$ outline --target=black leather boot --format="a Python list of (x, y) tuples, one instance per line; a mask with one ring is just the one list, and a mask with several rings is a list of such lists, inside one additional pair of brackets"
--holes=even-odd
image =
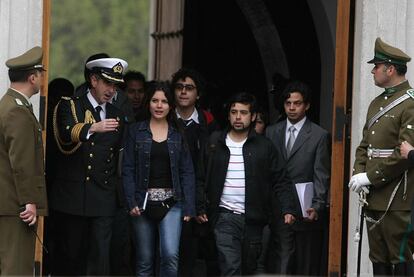
[(414, 261), (412, 260), (404, 263), (395, 264), (394, 267), (394, 276), (414, 276)]
[(392, 264), (377, 263), (373, 263), (373, 272), (374, 276), (393, 276)]

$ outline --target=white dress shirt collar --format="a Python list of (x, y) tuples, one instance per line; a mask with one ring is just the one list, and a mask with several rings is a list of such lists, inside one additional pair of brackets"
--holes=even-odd
[(197, 109), (195, 107), (194, 110), (190, 117), (186, 119), (184, 117), (183, 119), (176, 108), (176, 112), (177, 118), (180, 118), (184, 120), (192, 120), (196, 123), (199, 124), (198, 113)]

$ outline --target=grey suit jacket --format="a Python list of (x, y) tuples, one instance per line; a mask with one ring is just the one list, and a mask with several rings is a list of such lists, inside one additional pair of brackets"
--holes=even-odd
[[(319, 215), (325, 211), (328, 199), (330, 176), (330, 141), (328, 132), (312, 122), (307, 118), (304, 124), (297, 136), (289, 157), (287, 156), (286, 147), (286, 135), (285, 137), (287, 121), (285, 120), (268, 127), (266, 130), (266, 136), (271, 139), (280, 152), (286, 164), (286, 169), (292, 184), (307, 182), (313, 182), (314, 186), (314, 194), (311, 207), (315, 209)], [(297, 202), (296, 204), (298, 215), (302, 214), (298, 197), (296, 197)], [(297, 189), (293, 188), (294, 192)]]

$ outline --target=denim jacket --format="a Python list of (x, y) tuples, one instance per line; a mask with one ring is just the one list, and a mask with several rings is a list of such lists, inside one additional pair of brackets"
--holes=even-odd
[[(150, 159), (152, 140), (152, 134), (149, 125), (149, 120), (131, 124), (125, 139), (123, 154), (123, 171), (122, 169), (124, 192), (129, 210), (137, 206), (142, 207), (149, 183), (150, 167), (151, 164)], [(184, 145), (184, 141), (182, 136), (177, 129), (169, 124), (167, 142), (170, 160), (171, 175), (174, 195), (174, 199), (183, 203), (183, 215), (188, 216), (195, 216), (195, 179), (193, 165), (190, 153), (188, 147)]]

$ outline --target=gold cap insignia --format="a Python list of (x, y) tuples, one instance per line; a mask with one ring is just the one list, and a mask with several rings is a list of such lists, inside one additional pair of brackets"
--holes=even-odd
[(123, 67), (121, 63), (119, 61), (112, 69), (114, 73), (117, 73), (122, 74), (123, 71)]

